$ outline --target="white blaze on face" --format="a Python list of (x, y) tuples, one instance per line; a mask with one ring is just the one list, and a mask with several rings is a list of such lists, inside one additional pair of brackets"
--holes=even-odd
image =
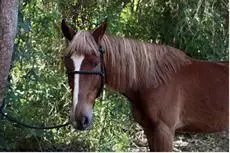
[[(78, 101), (79, 87), (79, 74), (75, 74), (74, 77), (74, 82), (73, 97), (73, 107), (72, 112), (73, 110), (72, 114), (74, 118), (75, 114), (74, 116), (75, 112), (75, 109), (77, 105)], [(84, 58), (84, 57), (82, 54), (81, 56), (77, 55), (72, 55), (71, 58), (73, 61), (74, 67), (74, 71), (79, 71), (83, 60)]]

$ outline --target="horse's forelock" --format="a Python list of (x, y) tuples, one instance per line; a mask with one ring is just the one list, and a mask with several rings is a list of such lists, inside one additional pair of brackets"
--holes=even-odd
[(91, 33), (92, 32), (84, 31), (80, 31), (78, 32), (77, 32), (73, 39), (70, 43), (68, 48), (66, 54), (70, 54), (87, 55), (97, 55), (98, 57), (99, 53), (98, 50), (98, 46), (95, 41)]

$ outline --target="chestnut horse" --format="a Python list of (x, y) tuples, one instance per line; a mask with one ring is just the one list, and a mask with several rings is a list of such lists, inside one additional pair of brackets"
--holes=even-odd
[(229, 124), (228, 79), (228, 61), (219, 61), (213, 62), (193, 59), (189, 57), (183, 52), (178, 49), (169, 46), (146, 43), (140, 41), (114, 36), (109, 36), (105, 34), (107, 22), (105, 21), (97, 28), (93, 31), (82, 31), (76, 32), (63, 21), (62, 26), (63, 35), (69, 40), (69, 46), (65, 55), (65, 65), (68, 72), (68, 77), (73, 99), (73, 106), (71, 110), (70, 117), (71, 123), (76, 129), (83, 130), (87, 129), (90, 125), (92, 120), (92, 112), (95, 100), (105, 83), (108, 87), (124, 95), (130, 100), (134, 119), (142, 126), (147, 137), (149, 146), (151, 151), (172, 151), (175, 132), (183, 131), (190, 132), (215, 132), (227, 129)]

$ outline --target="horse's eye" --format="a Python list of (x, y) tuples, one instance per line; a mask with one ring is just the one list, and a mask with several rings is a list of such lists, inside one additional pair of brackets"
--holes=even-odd
[(93, 67), (95, 67), (99, 64), (97, 62), (93, 62)]
[(89, 56), (88, 58), (87, 56), (86, 63), (88, 63), (90, 66), (95, 67), (99, 64), (99, 59), (97, 57), (93, 56)]
[(91, 60), (90, 63), (93, 67), (96, 67), (98, 65), (98, 61), (96, 60)]

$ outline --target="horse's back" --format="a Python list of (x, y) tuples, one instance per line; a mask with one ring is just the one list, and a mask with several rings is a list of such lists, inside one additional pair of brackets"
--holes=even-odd
[(177, 74), (177, 78), (176, 80), (180, 87), (181, 102), (181, 106), (183, 106), (181, 110), (181, 118), (183, 125), (179, 130), (186, 131), (192, 131), (196, 132), (200, 131), (213, 132), (220, 131), (228, 128), (228, 115), (229, 110), (228, 79), (228, 61), (218, 61), (212, 62), (204, 61), (192, 60), (192, 64), (190, 64), (181, 69), (181, 71)]
[(215, 61), (215, 63), (220, 64), (218, 65), (224, 66), (228, 68), (229, 66), (229, 61)]

